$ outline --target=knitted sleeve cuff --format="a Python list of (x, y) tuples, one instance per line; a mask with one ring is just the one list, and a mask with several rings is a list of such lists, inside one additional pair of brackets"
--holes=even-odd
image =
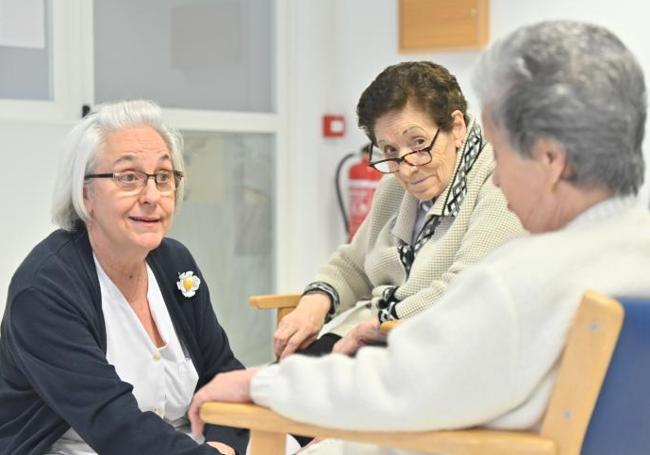
[(326, 317), (326, 323), (330, 320), (337, 314), (340, 303), (340, 299), (338, 293), (334, 287), (325, 282), (313, 282), (308, 284), (303, 292), (302, 296), (318, 292), (325, 293), (330, 299), (331, 305)]
[(400, 302), (395, 295), (398, 288), (397, 286), (388, 286), (382, 291), (382, 296), (377, 302), (378, 311), (377, 315), (380, 323), (391, 320), (398, 320), (399, 318), (397, 311), (397, 304)]

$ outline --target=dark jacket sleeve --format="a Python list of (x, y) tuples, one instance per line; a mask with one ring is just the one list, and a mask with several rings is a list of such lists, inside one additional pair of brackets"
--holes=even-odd
[(212, 455), (218, 451), (206, 445), (198, 445), (187, 436), (177, 431), (151, 412), (141, 412), (132, 393), (132, 386), (120, 380), (113, 367), (106, 360), (95, 331), (91, 330), (92, 322), (71, 302), (75, 297), (84, 298), (83, 293), (75, 292), (72, 282), (67, 292), (57, 292), (56, 288), (46, 290), (30, 288), (24, 289), (14, 297), (5, 328), (6, 343), (10, 345), (16, 364), (46, 405), (75, 429), (84, 440), (98, 453), (109, 455), (140, 454)]

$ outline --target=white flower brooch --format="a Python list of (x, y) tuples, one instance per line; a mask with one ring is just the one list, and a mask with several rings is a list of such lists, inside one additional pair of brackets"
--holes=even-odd
[(178, 288), (187, 299), (194, 296), (200, 285), (201, 281), (199, 277), (195, 276), (193, 271), (188, 271), (183, 273), (179, 273), (179, 281), (176, 283)]

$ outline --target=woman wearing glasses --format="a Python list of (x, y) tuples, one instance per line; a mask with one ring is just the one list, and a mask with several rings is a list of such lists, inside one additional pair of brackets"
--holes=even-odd
[(70, 133), (54, 197), (54, 220), (61, 228), (36, 246), (17, 270), (10, 285), (0, 340), (0, 454), (185, 454), (244, 453), (248, 434), (242, 430), (213, 426), (208, 428), (198, 442), (190, 438), (186, 413), (194, 391), (218, 373), (243, 368), (230, 349), (228, 340), (213, 311), (207, 286), (189, 251), (181, 243), (165, 238), (183, 191), (182, 137), (163, 124), (159, 107), (143, 100), (110, 104), (82, 120)]
[[(375, 194), (371, 213), (350, 243), (340, 246), (307, 287), (297, 309), (283, 319), (274, 336), (274, 351), (280, 359), (296, 351), (316, 355), (331, 351), (353, 354), (361, 345), (384, 341), (378, 329), (381, 321), (408, 318), (436, 304), (458, 274), (479, 260), (496, 247), (523, 231), (517, 217), (509, 211), (502, 193), (490, 182), (494, 164), (492, 151), (475, 119), (467, 113), (467, 103), (455, 78), (442, 66), (429, 62), (406, 62), (385, 68), (363, 93), (357, 106), (358, 122), (374, 146), (371, 156), (371, 165), (386, 175)], [(333, 317), (332, 321), (323, 329), (324, 321)], [(325, 334), (315, 341), (320, 331)]]

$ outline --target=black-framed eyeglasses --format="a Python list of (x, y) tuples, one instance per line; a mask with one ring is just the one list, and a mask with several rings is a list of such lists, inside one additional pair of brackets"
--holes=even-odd
[[(434, 145), (440, 131), (438, 128), (431, 142), (427, 147), (407, 153), (401, 157), (388, 158), (369, 163), (370, 166), (382, 173), (388, 174), (397, 172), (401, 163), (404, 162), (412, 166), (423, 166), (430, 163), (432, 160), (432, 156), (431, 151)], [(372, 160), (372, 151), (374, 148), (372, 146), (370, 159)]]
[(146, 185), (149, 179), (153, 178), (157, 188), (161, 194), (169, 194), (175, 192), (181, 181), (184, 175), (181, 171), (175, 170), (161, 170), (151, 174), (139, 171), (131, 170), (127, 171), (108, 173), (88, 174), (83, 177), (86, 180), (97, 178), (112, 178), (121, 190), (128, 192), (140, 192)]

